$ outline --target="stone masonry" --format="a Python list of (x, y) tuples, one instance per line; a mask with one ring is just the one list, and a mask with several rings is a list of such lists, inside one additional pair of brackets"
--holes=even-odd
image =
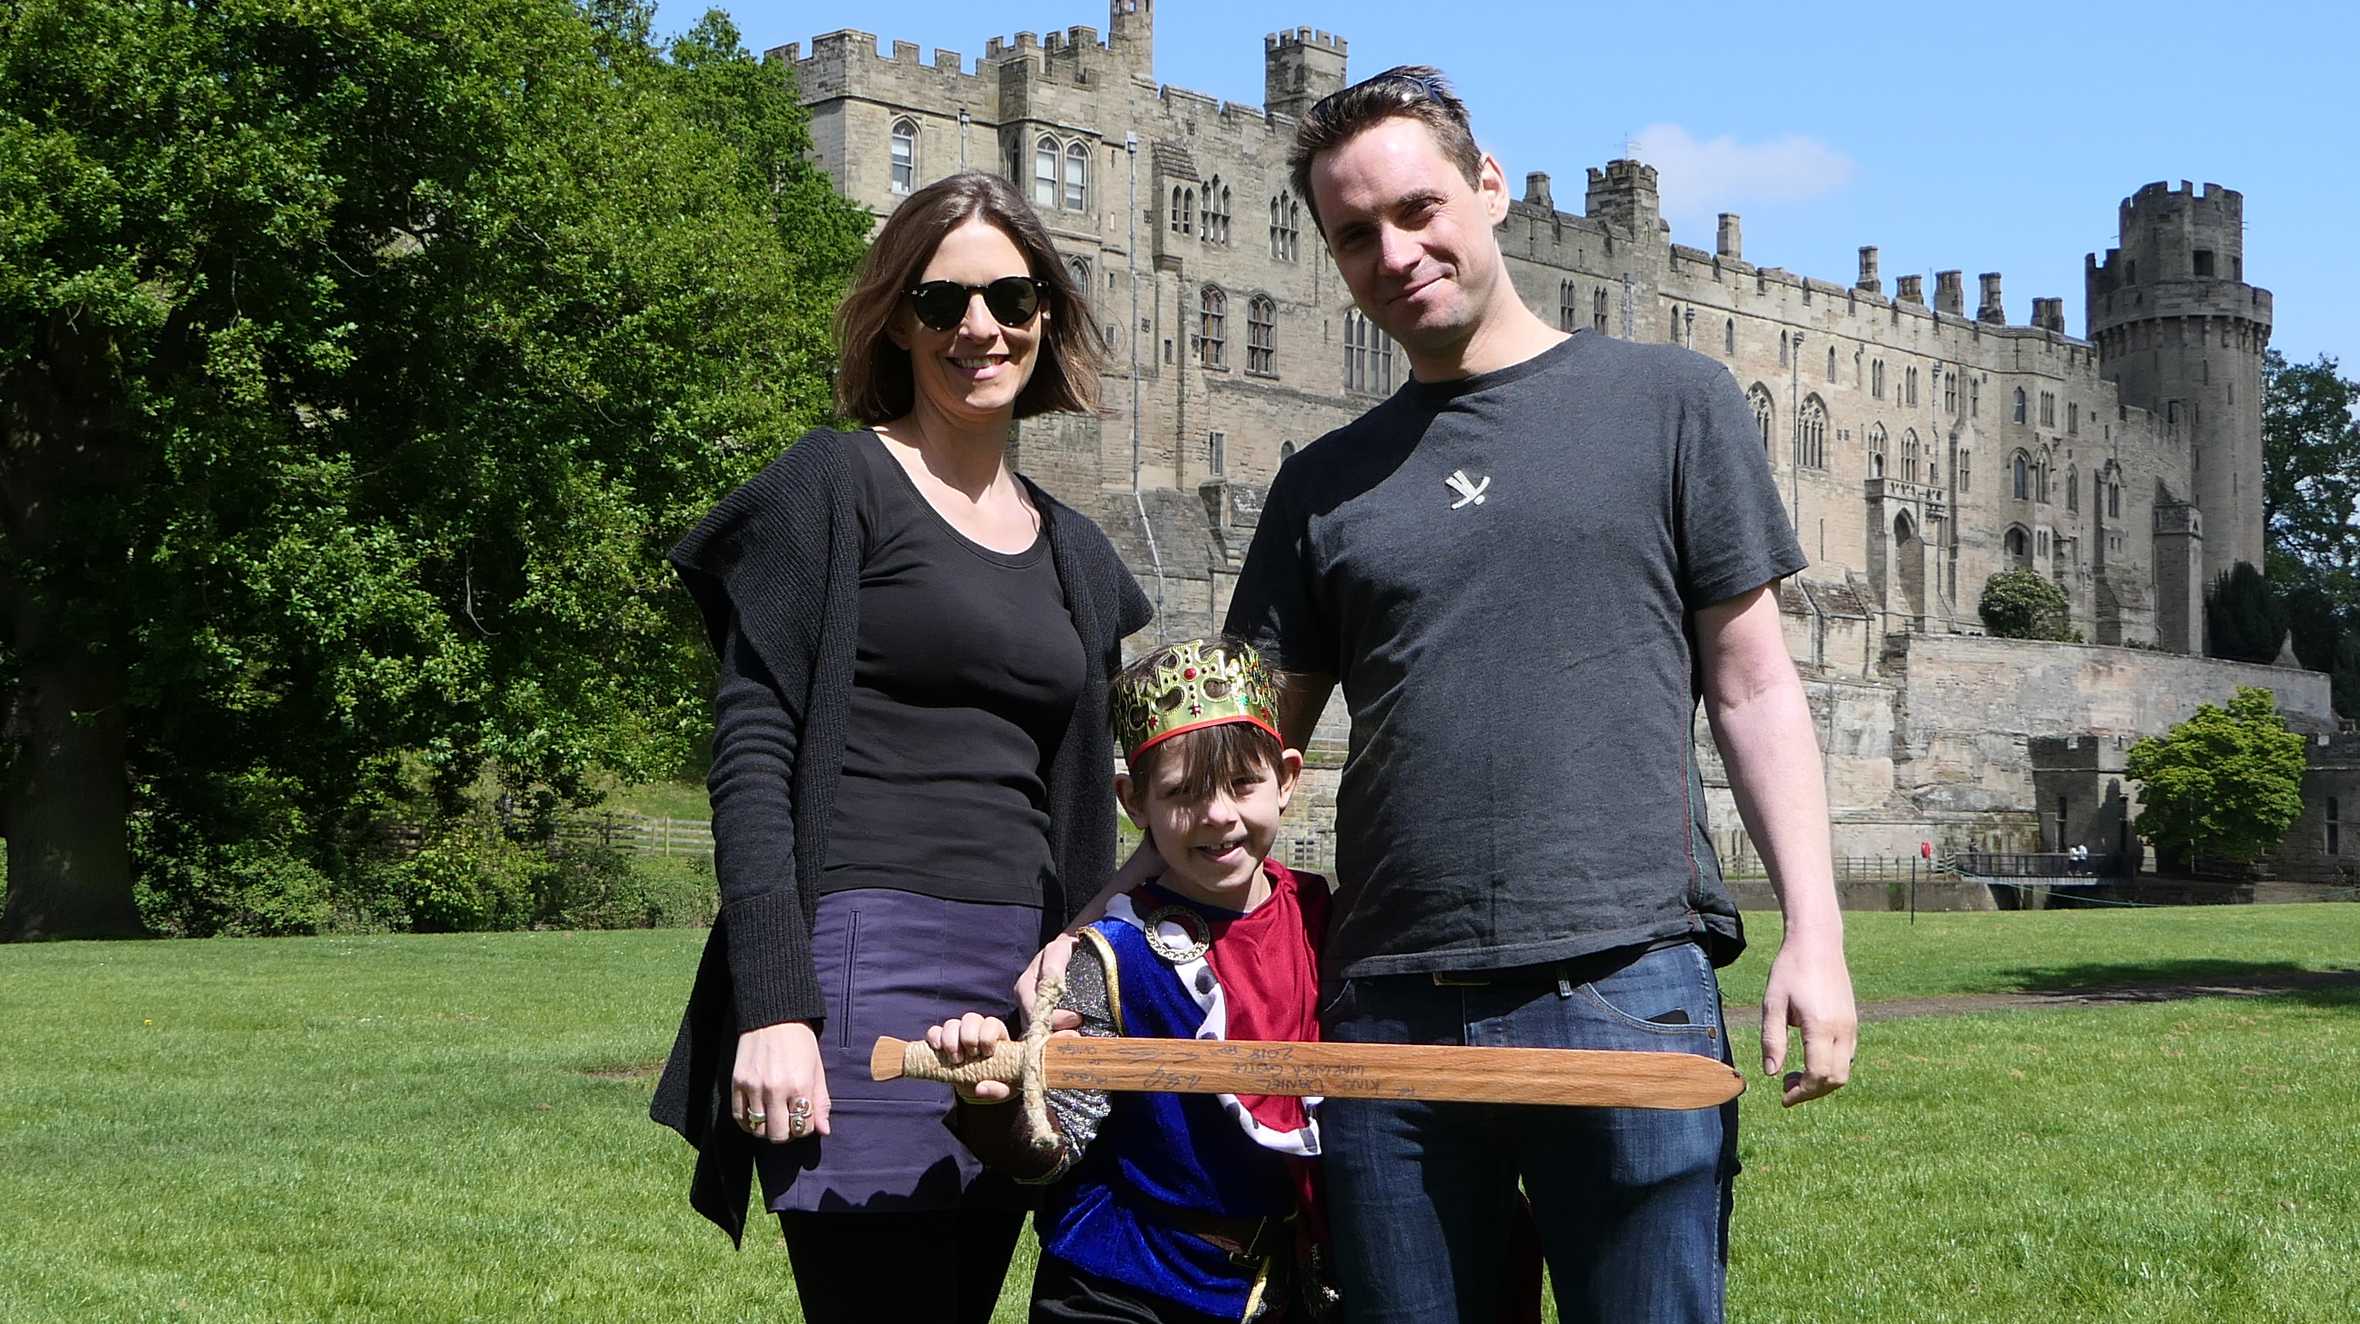
[[(1888, 295), (1871, 245), (1850, 284), (1818, 280), (1745, 259), (1740, 217), (1722, 214), (1710, 252), (1673, 241), (1653, 166), (1621, 159), (1587, 171), (1579, 213), (1561, 209), (1549, 173), (1531, 172), (1498, 235), (1517, 291), (1544, 320), (1567, 330), (1678, 343), (1723, 364), (1752, 401), (1773, 474), (1812, 567), (1781, 587), (1786, 634), (1823, 722), (1841, 854), (1906, 853), (1931, 834), (2032, 843), (2042, 832), (2027, 742), (2039, 737), (2147, 734), (2228, 693), (2248, 670), (2162, 656), (2201, 652), (2203, 587), (2237, 560), (2261, 561), (2260, 363), (2272, 324), (2272, 295), (2243, 282), (2242, 195), (2214, 184), (2143, 187), (2120, 205), (2121, 248), (2087, 260), (2087, 335), (2068, 335), (2058, 298), (2034, 298), (2029, 323), (2009, 323), (2000, 273), (1983, 273), (1970, 311), (1961, 270), (1898, 278)], [(843, 193), (884, 217), (907, 192), (964, 167), (1001, 171), (1030, 197), (1084, 288), (1111, 353), (1102, 417), (1028, 421), (1010, 441), (1018, 465), (1106, 528), (1159, 606), (1158, 634), (1175, 638), (1217, 626), (1270, 474), (1298, 446), (1351, 419), (1408, 378), (1407, 361), (1357, 312), (1285, 170), (1296, 116), (1348, 79), (1345, 38), (1304, 28), (1264, 37), (1265, 105), (1240, 105), (1153, 81), (1153, 0), (1110, 0), (1109, 27), (989, 39), (980, 60), (843, 30), (768, 52), (793, 68), (823, 166)], [(2009, 566), (2033, 568), (2063, 586), (2088, 647), (2059, 663), (2038, 647), (1982, 640), (1976, 605), (1984, 578)], [(2078, 677), (2034, 718), (2002, 705), (1983, 727), (1920, 722), (1928, 695), (1964, 684), (2009, 686), (2014, 668)], [(2269, 678), (2309, 723), (2328, 722), (2325, 678), (2278, 671)], [(1299, 831), (1318, 839), (1333, 772), (1314, 777)], [(1726, 851), (1747, 852), (1723, 786), (1714, 810)], [(2145, 690), (2135, 713), (2116, 713), (2115, 686)], [(1320, 744), (1342, 745), (1332, 708)]]

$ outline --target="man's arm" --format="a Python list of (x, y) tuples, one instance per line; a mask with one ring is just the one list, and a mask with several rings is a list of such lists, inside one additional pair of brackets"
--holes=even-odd
[(1307, 752), (1311, 738), (1335, 686), (1333, 676), (1295, 672), (1274, 673), (1278, 690), (1279, 723), (1284, 747)]
[(1828, 1094), (1847, 1081), (1856, 1042), (1856, 1009), (1843, 951), (1842, 922), (1833, 884), (1829, 821), (1820, 752), (1804, 692), (1783, 640), (1775, 592), (1767, 585), (1697, 610), (1695, 624), (1706, 711), (1746, 830), (1762, 856), (1784, 917), (1786, 929), (1764, 994), (1762, 1034), (1765, 1073), (1776, 1075), (1785, 1064), (1789, 1025), (1802, 1030), (1804, 1070), (1785, 1074), (1782, 1100), (1789, 1106)]

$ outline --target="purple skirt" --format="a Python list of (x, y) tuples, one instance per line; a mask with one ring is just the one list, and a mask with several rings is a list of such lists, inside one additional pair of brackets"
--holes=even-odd
[(1027, 1190), (985, 1170), (944, 1124), (955, 1098), (950, 1087), (920, 1080), (870, 1081), (869, 1058), (877, 1036), (916, 1039), (930, 1026), (970, 1010), (1000, 1017), (1015, 1031), (1019, 1023), (1011, 988), (1041, 943), (1038, 907), (953, 901), (881, 887), (832, 893), (819, 898), (811, 947), (827, 1013), (819, 1043), (831, 1104), (831, 1134), (780, 1145), (756, 1144), (756, 1162), (766, 1208), (772, 1212), (873, 1212), (939, 1210), (969, 1206), (1021, 1207)]

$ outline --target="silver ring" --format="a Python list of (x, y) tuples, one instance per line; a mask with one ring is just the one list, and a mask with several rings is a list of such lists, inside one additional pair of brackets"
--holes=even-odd
[(813, 1111), (812, 1101), (808, 1098), (796, 1098), (789, 1103), (788, 1114), (792, 1122), (799, 1122), (808, 1121)]
[(749, 1109), (742, 1115), (741, 1124), (749, 1128), (757, 1129), (764, 1125), (767, 1116), (762, 1110)]

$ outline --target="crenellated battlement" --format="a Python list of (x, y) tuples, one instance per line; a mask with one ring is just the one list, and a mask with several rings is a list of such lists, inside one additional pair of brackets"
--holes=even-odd
[(1292, 46), (1313, 47), (1328, 51), (1339, 57), (1348, 55), (1348, 43), (1344, 37), (1306, 27), (1300, 27), (1290, 31), (1281, 31), (1265, 35), (1265, 50), (1269, 52)]

